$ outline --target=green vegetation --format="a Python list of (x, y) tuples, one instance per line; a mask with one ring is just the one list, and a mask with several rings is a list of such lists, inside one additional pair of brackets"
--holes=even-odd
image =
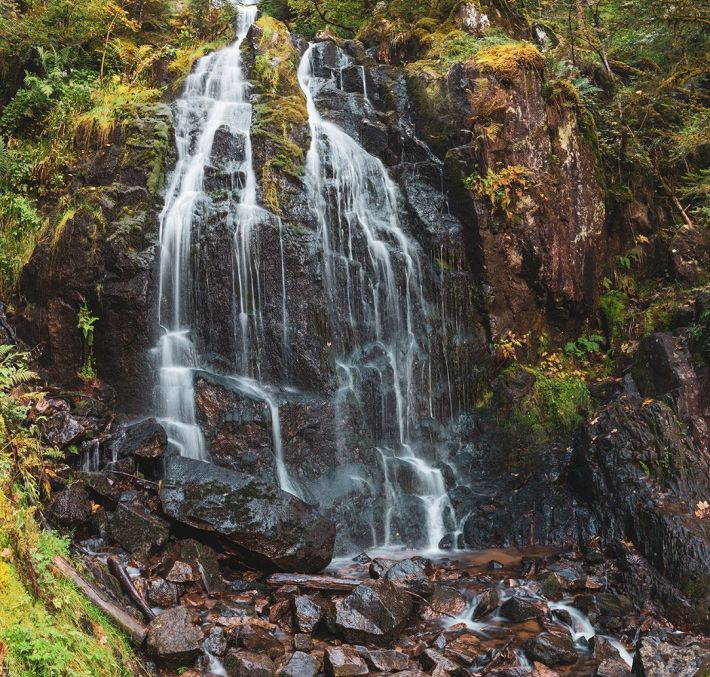
[(83, 341), (83, 360), (79, 375), (86, 380), (90, 380), (96, 377), (96, 370), (95, 359), (93, 350), (94, 340), (94, 325), (99, 320), (98, 316), (94, 315), (85, 301), (81, 306), (78, 313), (78, 322), (77, 327), (81, 330)]
[(72, 584), (52, 572), (50, 563), (53, 556), (69, 557), (68, 540), (40, 529), (37, 518), (40, 508), (40, 498), (49, 492), (48, 465), (61, 455), (57, 450), (45, 447), (39, 439), (37, 416), (27, 417), (29, 407), (42, 399), (42, 394), (31, 389), (35, 376), (27, 367), (28, 356), (4, 344), (0, 349), (0, 542), (0, 640), (5, 650), (4, 661), (10, 675), (21, 677), (55, 677), (61, 675), (75, 675), (83, 677), (115, 677), (142, 674), (128, 642)]
[[(31, 0), (27, 2), (1, 0), (0, 10), (0, 297), (7, 297), (38, 240), (50, 231), (56, 220), (50, 218), (55, 205), (73, 192), (72, 184), (77, 167), (100, 149), (115, 141), (125, 122), (134, 120), (142, 106), (158, 100), (169, 87), (173, 92), (190, 69), (195, 58), (233, 38), (233, 11), (228, 3), (216, 9), (209, 0), (191, 0), (182, 6), (157, 0)], [(166, 65), (171, 80), (167, 82), (161, 64)]]
[(558, 369), (550, 369), (548, 365), (544, 364), (536, 367), (517, 365), (511, 366), (510, 370), (522, 370), (533, 376), (534, 380), (528, 393), (520, 401), (513, 403), (513, 408), (506, 420), (502, 422), (503, 426), (514, 438), (525, 442), (526, 447), (543, 444), (559, 433), (571, 434), (584, 422), (591, 407), (591, 399), (584, 375), (574, 370)]
[(498, 210), (504, 214), (507, 219), (513, 219), (515, 215), (515, 204), (534, 184), (530, 170), (523, 166), (517, 165), (511, 165), (504, 167), (499, 167), (494, 171), (489, 169), (487, 173), (483, 176), (475, 172), (464, 181), (464, 185), (474, 192), (486, 197), (491, 204), (493, 210)]
[(701, 314), (697, 321), (691, 325), (689, 332), (690, 344), (698, 360), (703, 364), (710, 362), (710, 308), (706, 308)]
[[(282, 171), (293, 176), (301, 176), (304, 159), (303, 137), (307, 124), (306, 102), (297, 80), (299, 58), (286, 26), (272, 17), (264, 16), (257, 21), (261, 32), (259, 48), (252, 75), (255, 89), (259, 96), (254, 106), (254, 117), (252, 125), (252, 135), (265, 139), (269, 148), (269, 159), (264, 163), (261, 178), (262, 195), (267, 206), (278, 215), (280, 211), (278, 196), (277, 172)], [(300, 135), (301, 143), (296, 142)]]

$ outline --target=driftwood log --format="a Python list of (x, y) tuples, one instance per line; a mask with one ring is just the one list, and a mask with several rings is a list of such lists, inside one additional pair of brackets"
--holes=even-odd
[(282, 574), (273, 574), (266, 579), (267, 586), (275, 588), (286, 585), (293, 585), (308, 589), (326, 591), (344, 591), (348, 592), (353, 590), (364, 581), (352, 578), (343, 578), (321, 575), (290, 574), (284, 573)]
[(93, 585), (88, 582), (62, 557), (56, 556), (52, 560), (52, 565), (56, 572), (73, 582), (86, 597), (99, 608), (121, 629), (135, 641), (138, 645), (142, 644), (147, 634), (147, 627), (141, 622), (113, 603), (107, 600)]

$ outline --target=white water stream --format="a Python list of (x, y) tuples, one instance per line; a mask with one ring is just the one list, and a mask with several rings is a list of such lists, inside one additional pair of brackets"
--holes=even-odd
[[(382, 467), (386, 504), (381, 542), (372, 544), (390, 546), (399, 543), (392, 523), (407, 510), (401, 478), (406, 477), (408, 494), (418, 497), (424, 507), (427, 550), (436, 551), (446, 532), (445, 514), (454, 515), (441, 471), (420, 454), (416, 431), (417, 416), (415, 372), (418, 362), (429, 358), (422, 349), (426, 342), (428, 312), (422, 289), (419, 245), (399, 226), (399, 192), (380, 159), (372, 156), (339, 126), (322, 118), (315, 101), (323, 80), (314, 74), (316, 48), (312, 44), (303, 56), (298, 71), (298, 81), (306, 97), (311, 143), (306, 159), (305, 181), (310, 203), (318, 223), (323, 253), (324, 284), (329, 307), (329, 317), (337, 354), (339, 396), (346, 390), (358, 395), (364, 384), (378, 383), (383, 404), (393, 395), (394, 407), (383, 405), (379, 430), (383, 431), (377, 449)], [(340, 80), (350, 58), (339, 51)], [(363, 68), (363, 97), (368, 99)], [(389, 418), (394, 418), (395, 426), (392, 432)]]
[(232, 136), (242, 140), (243, 156), (233, 167), (234, 251), (233, 273), (236, 307), (234, 313), (238, 321), (241, 339), (241, 360), (237, 367), (240, 373), (249, 374), (254, 330), (249, 325), (251, 316), (256, 327), (260, 323), (259, 289), (252, 249), (252, 228), (259, 211), (256, 196), (256, 178), (252, 164), (250, 132), (252, 109), (249, 99), (249, 85), (242, 68), (241, 45), (257, 16), (257, 4), (240, 4), (237, 9), (236, 41), (228, 47), (200, 59), (193, 73), (188, 76), (182, 96), (175, 104), (175, 130), (177, 150), (177, 163), (170, 182), (160, 220), (160, 289), (159, 322), (164, 332), (159, 341), (158, 352), (160, 357), (159, 394), (161, 421), (166, 428), (170, 442), (185, 456), (203, 460), (209, 459), (205, 441), (196, 419), (194, 384), (194, 369), (199, 366), (193, 334), (195, 327), (195, 314), (193, 306), (192, 241), (200, 210), (209, 207), (209, 199), (204, 189), (205, 173), (209, 166), (215, 137), (219, 128), (227, 128)]

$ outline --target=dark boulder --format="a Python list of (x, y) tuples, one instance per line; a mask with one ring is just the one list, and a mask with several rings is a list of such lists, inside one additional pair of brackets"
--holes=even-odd
[(268, 570), (315, 572), (325, 567), (331, 561), (335, 536), (335, 525), (320, 515), (316, 509), (290, 494), (247, 475), (191, 459), (177, 457), (166, 460), (165, 476), (160, 489), (160, 497), (164, 512), (173, 520), (215, 535), (229, 548), (236, 549), (240, 555)]
[(165, 520), (154, 514), (138, 501), (121, 500), (109, 521), (109, 534), (112, 539), (130, 553), (138, 555), (146, 555), (164, 545), (169, 536), (169, 525)]
[(540, 605), (534, 601), (520, 596), (512, 596), (503, 602), (500, 607), (500, 611), (503, 616), (516, 623), (536, 618), (541, 618), (544, 612)]
[(573, 484), (595, 513), (595, 522), (602, 526), (599, 533), (607, 542), (618, 543), (621, 538), (631, 541), (668, 581), (679, 589), (675, 595), (665, 595), (662, 608), (671, 620), (693, 612), (679, 612), (677, 601), (683, 598), (682, 590), (696, 590), (702, 596), (708, 594), (708, 562), (710, 558), (710, 523), (694, 514), (695, 504), (710, 492), (710, 459), (706, 451), (696, 444), (671, 407), (659, 401), (633, 396), (621, 396), (603, 408), (578, 438), (573, 454), (570, 474)]
[(573, 642), (569, 635), (560, 635), (547, 632), (543, 632), (532, 639), (526, 646), (526, 652), (532, 659), (537, 660), (549, 666), (569, 664), (575, 663), (578, 659), (578, 655)]
[(84, 486), (80, 482), (75, 482), (64, 490), (56, 494), (49, 503), (46, 510), (48, 516), (52, 521), (60, 524), (66, 527), (77, 527), (86, 524), (91, 517), (91, 505), (88, 494)]
[(118, 439), (111, 444), (119, 459), (130, 455), (142, 459), (156, 459), (163, 455), (167, 447), (167, 434), (163, 428), (153, 417), (129, 426)]
[(434, 572), (431, 561), (422, 557), (412, 557), (414, 558), (405, 559), (395, 563), (384, 572), (383, 578), (403, 585), (419, 595), (428, 596), (433, 592), (434, 584), (428, 579), (428, 575)]
[(379, 645), (387, 645), (393, 642), (406, 623), (412, 609), (412, 601), (409, 594), (391, 582), (385, 580), (365, 581), (347, 597), (335, 600), (334, 627), (350, 643), (371, 643)]
[(194, 623), (189, 613), (185, 607), (176, 607), (163, 612), (150, 622), (146, 643), (149, 654), (164, 662), (172, 664), (180, 664), (189, 662), (198, 655), (203, 634)]
[(388, 673), (399, 672), (407, 669), (410, 663), (410, 659), (406, 654), (396, 650), (391, 649), (373, 650), (368, 650), (363, 647), (356, 647), (369, 667), (377, 672)]
[(177, 605), (178, 601), (177, 587), (174, 584), (162, 578), (154, 578), (147, 581), (146, 597), (149, 604), (154, 607), (169, 608)]
[(444, 673), (447, 674), (456, 673), (460, 671), (460, 667), (457, 663), (433, 649), (427, 649), (421, 654), (420, 661), (424, 668), (435, 671), (438, 674)]
[(432, 619), (439, 618), (443, 616), (451, 617), (455, 617), (462, 613), (467, 605), (467, 600), (460, 592), (453, 588), (444, 585), (434, 584), (434, 589), (428, 600), (429, 604), (421, 606), (420, 611), (421, 616), (425, 619)]
[(174, 562), (179, 561), (186, 563), (191, 567), (196, 576), (193, 580), (200, 580), (207, 588), (208, 593), (224, 591), (225, 585), (220, 570), (218, 556), (214, 549), (194, 539), (185, 539), (177, 542), (169, 551), (165, 560), (165, 569), (171, 568)]
[(625, 662), (621, 659), (607, 658), (600, 663), (597, 668), (595, 673), (595, 677), (632, 677), (632, 673)]

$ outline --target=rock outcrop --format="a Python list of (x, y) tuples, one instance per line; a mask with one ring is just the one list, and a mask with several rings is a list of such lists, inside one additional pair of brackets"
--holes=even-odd
[(316, 509), (290, 494), (250, 476), (196, 460), (177, 457), (167, 459), (164, 478), (159, 492), (163, 511), (174, 521), (190, 526), (204, 533), (213, 535), (227, 547), (234, 549), (249, 561), (269, 570), (312, 572), (322, 570), (331, 561), (335, 537), (335, 525), (320, 515)]

